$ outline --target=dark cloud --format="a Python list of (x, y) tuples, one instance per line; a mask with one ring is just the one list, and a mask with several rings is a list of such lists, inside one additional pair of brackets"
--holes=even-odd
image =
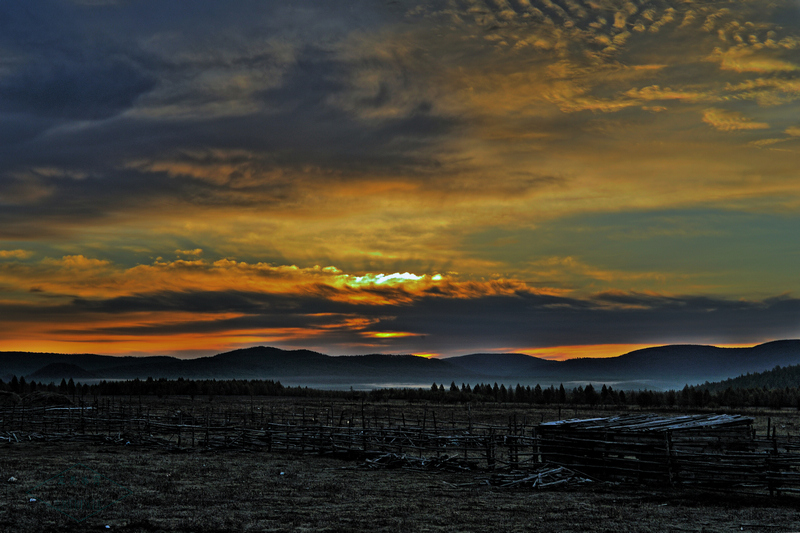
[(103, 56), (86, 57), (83, 53), (81, 58), (66, 58), (46, 64), (32, 64), (11, 76), (0, 81), (0, 112), (28, 113), (58, 119), (85, 120), (96, 120), (110, 117), (130, 107), (139, 96), (152, 89), (156, 84), (155, 79), (125, 61), (109, 61)]
[[(222, 122), (196, 108), (187, 124), (157, 119), (94, 126), (101, 142), (93, 144), (95, 154), (107, 159), (113, 156), (117, 142), (134, 144), (133, 150), (124, 154), (135, 158), (143, 128), (152, 140), (147, 155), (152, 156), (170, 148), (187, 148), (197, 144), (278, 150), (289, 148), (316, 147), (351, 137), (356, 128), (334, 134), (332, 123), (341, 123), (344, 116), (326, 102), (347, 83), (347, 65), (334, 59), (329, 47), (359, 27), (377, 23), (383, 15), (359, 2), (349, 2), (346, 7), (308, 2), (279, 3), (243, 2), (223, 6), (215, 2), (196, 1), (189, 9), (159, 2), (138, 2), (92, 7), (60, 2), (34, 2), (4, 7), (5, 34), (0, 37), (0, 44), (9, 54), (7, 73), (0, 77), (0, 112), (22, 114), (58, 119), (58, 123), (108, 118), (135, 107), (138, 98), (159, 86), (159, 93), (151, 95), (147, 103), (151, 108), (173, 105), (226, 104), (237, 96), (228, 92), (208, 92), (208, 73), (221, 79), (252, 74), (257, 82), (274, 86), (270, 90), (256, 91), (252, 98), (269, 106), (269, 113)], [(55, 135), (42, 144), (60, 153), (63, 136)], [(283, 80), (281, 70), (288, 66), (290, 70)], [(292, 48), (301, 47), (295, 61)], [(11, 126), (5, 120), (0, 135)], [(165, 144), (164, 134), (174, 137)], [(301, 146), (293, 145), (299, 139), (305, 141)], [(196, 135), (187, 135), (187, 126)]]
[(47, 120), (50, 127), (70, 121), (98, 120), (110, 117), (129, 109), (138, 97), (152, 89), (158, 81), (142, 62), (146, 59), (136, 44), (130, 40), (130, 31), (117, 32), (109, 31), (116, 23), (108, 10), (101, 18), (98, 11), (84, 9), (68, 2), (34, 1), (22, 3), (6, 3), (0, 19), (0, 44), (6, 69), (0, 80), (0, 117), (27, 115), (27, 121)]
[(110, 176), (95, 176), (77, 179), (66, 176), (29, 175), (22, 179), (12, 176), (0, 176), (0, 189), (6, 192), (5, 199), (7, 203), (0, 212), (0, 238), (11, 240), (18, 239), (36, 239), (71, 233), (78, 226), (110, 221), (126, 211), (141, 210), (147, 206), (157, 206), (169, 198), (173, 203), (177, 199), (203, 195), (202, 184), (194, 184), (184, 192), (180, 191), (181, 180), (169, 180), (157, 175), (142, 175), (132, 171), (121, 170)]
[[(72, 43), (53, 57), (41, 53), (29, 64), (15, 66), (8, 76), (0, 77), (0, 116), (10, 117), (0, 127), (0, 136), (12, 142), (0, 144), (0, 155), (6, 164), (0, 171), (0, 192), (3, 203), (12, 207), (1, 214), (5, 238), (23, 238), (37, 234), (60, 234), (64, 229), (93, 220), (102, 213), (134, 212), (168, 199), (176, 205), (268, 205), (276, 201), (289, 205), (298, 198), (297, 186), (310, 184), (297, 180), (295, 173), (306, 179), (341, 180), (375, 179), (390, 168), (396, 173), (428, 175), (441, 167), (437, 159), (419, 155), (417, 151), (456, 128), (456, 120), (432, 114), (430, 102), (421, 101), (406, 114), (368, 122), (336, 103), (338, 94), (346, 90), (352, 66), (326, 49), (309, 44), (299, 47), (293, 60), (278, 60), (275, 51), (252, 52), (228, 49), (218, 57), (201, 57), (196, 61), (177, 57), (171, 62), (139, 49), (138, 44), (99, 42), (111, 48), (88, 52), (75, 34)], [(275, 70), (275, 86), (247, 97), (261, 108), (248, 113), (207, 114), (202, 105), (227, 103), (230, 94), (203, 94), (203, 83), (180, 82), (195, 92), (152, 91), (176, 83), (174, 68), (189, 80), (213, 68), (222, 68), (223, 77)], [(280, 179), (265, 179), (247, 184), (202, 181), (188, 176), (172, 176), (147, 168), (148, 163), (187, 160), (199, 166), (216, 162), (199, 160), (194, 154), (212, 149), (246, 151), (254, 155), (248, 170), (256, 174), (283, 173)], [(200, 106), (188, 117), (159, 117), (159, 108), (172, 105)], [(39, 195), (18, 192), (23, 188), (41, 191)], [(52, 171), (44, 176), (35, 171), (43, 167)], [(141, 95), (149, 95), (146, 105), (140, 101)], [(122, 115), (139, 107), (139, 114)], [(316, 177), (308, 167), (319, 169)], [(151, 117), (141, 109), (157, 113)], [(107, 119), (87, 124), (82, 121)]]
[(545, 346), (607, 344), (663, 344), (676, 342), (745, 343), (756, 339), (795, 338), (800, 330), (800, 300), (790, 298), (757, 302), (732, 301), (723, 299), (690, 297), (667, 298), (633, 295), (638, 308), (606, 308), (598, 302), (563, 299), (549, 299), (496, 296), (469, 300), (429, 299), (407, 308), (399, 308), (393, 312), (397, 317), (392, 324), (394, 328), (426, 334), (425, 341), (419, 340), (418, 350), (447, 351), (459, 346), (463, 351), (478, 346)]
[[(23, 144), (33, 139), (47, 129), (51, 124), (51, 120), (46, 120), (40, 117), (33, 117), (19, 113), (8, 114), (8, 113), (0, 116), (2, 123), (0, 127), (0, 148), (13, 149), (16, 145)], [(2, 96), (0, 96), (0, 101), (2, 101)]]
[[(606, 344), (664, 344), (676, 342), (718, 343), (742, 343), (779, 338), (795, 338), (800, 328), (800, 300), (788, 296), (760, 301), (746, 301), (694, 296), (670, 297), (642, 294), (603, 294), (584, 300), (520, 292), (514, 295), (499, 295), (462, 299), (426, 296), (406, 304), (380, 305), (330, 300), (331, 293), (294, 296), (232, 291), (218, 292), (166, 292), (98, 300), (77, 299), (66, 305), (35, 310), (56, 324), (79, 322), (84, 315), (89, 323), (104, 315), (109, 317), (134, 312), (186, 312), (207, 315), (211, 313), (242, 313), (242, 317), (131, 326), (102, 326), (102, 319), (96, 327), (81, 328), (80, 332), (108, 335), (170, 335), (186, 333), (234, 333), (239, 330), (299, 329), (318, 332), (315, 338), (336, 339), (342, 342), (363, 342), (370, 332), (394, 331), (415, 334), (387, 343), (387, 349), (414, 351), (466, 352), (497, 346), (523, 347)], [(31, 308), (5, 306), (0, 311), (0, 316), (23, 320), (34, 312)], [(348, 318), (371, 317), (375, 322), (357, 328), (341, 326)], [(79, 333), (75, 330), (55, 327), (53, 333)]]
[(286, 74), (283, 82), (278, 87), (264, 91), (261, 95), (267, 104), (286, 111), (296, 112), (300, 109), (319, 108), (327, 107), (326, 101), (333, 95), (345, 89), (346, 85), (346, 79), (343, 72), (344, 64), (336, 58), (336, 54), (331, 51), (312, 47), (304, 49)]

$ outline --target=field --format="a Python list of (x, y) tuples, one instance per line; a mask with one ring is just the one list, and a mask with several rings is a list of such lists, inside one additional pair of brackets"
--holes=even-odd
[[(24, 441), (0, 445), (0, 471), (5, 496), (0, 504), (0, 531), (169, 531), (192, 532), (235, 531), (617, 531), (800, 531), (800, 498), (792, 496), (775, 497), (702, 492), (663, 487), (592, 483), (549, 489), (503, 489), (479, 484), (486, 472), (421, 471), (410, 469), (369, 469), (360, 461), (254, 450), (135, 446), (109, 442)], [(555, 411), (491, 405), (469, 407), (469, 415), (476, 420), (505, 423), (511, 415), (531, 423), (557, 418)], [(402, 410), (409, 419), (438, 413), (439, 423), (464, 417), (465, 406), (391, 405), (378, 404), (367, 408)], [(797, 433), (797, 412), (757, 413), (757, 430), (766, 431), (766, 417), (779, 431)], [(260, 399), (257, 409), (311, 411), (322, 406), (322, 400)], [(62, 499), (72, 501), (73, 508), (57, 510), (31, 498), (45, 490), (59, 492)], [(57, 484), (71, 473), (92, 474), (103, 482), (89, 491), (80, 485)], [(203, 408), (199, 400), (153, 400), (151, 408)], [(608, 416), (613, 412), (563, 410), (562, 418)], [(248, 400), (216, 399), (216, 405), (254, 409)], [(94, 498), (98, 512), (75, 508), (75, 502), (85, 503)], [(53, 478), (68, 469), (66, 476)]]

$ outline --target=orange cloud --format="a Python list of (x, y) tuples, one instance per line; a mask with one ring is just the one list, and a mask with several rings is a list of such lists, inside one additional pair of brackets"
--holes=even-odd
[(675, 90), (668, 87), (661, 88), (658, 84), (639, 89), (631, 89), (624, 93), (631, 98), (644, 101), (663, 100), (677, 100), (689, 102), (699, 102), (719, 99), (719, 97), (695, 91)]
[(705, 110), (703, 117), (703, 121), (720, 131), (736, 131), (747, 130), (766, 129), (770, 127), (767, 123), (755, 122), (751, 120), (739, 113), (714, 108)]
[(198, 256), (202, 255), (203, 251), (202, 249), (198, 248), (197, 249), (189, 250), (175, 250), (176, 255), (183, 255)]
[(798, 66), (792, 63), (773, 57), (766, 55), (763, 51), (759, 52), (754, 51), (746, 45), (741, 45), (724, 51), (718, 48), (707, 58), (711, 61), (718, 62), (722, 70), (728, 70), (740, 73), (749, 72), (765, 73), (786, 72), (790, 72), (798, 70)]
[(135, 294), (189, 291), (244, 291), (275, 294), (320, 294), (334, 301), (367, 302), (379, 305), (409, 302), (423, 294), (452, 298), (473, 298), (488, 295), (512, 294), (520, 290), (530, 290), (523, 282), (509, 279), (495, 279), (484, 281), (460, 281), (447, 274), (415, 274), (407, 272), (348, 274), (333, 266), (301, 268), (293, 265), (254, 264), (226, 259), (211, 262), (201, 259), (192, 260), (156, 261), (152, 264), (126, 268), (115, 265), (109, 261), (93, 259), (78, 255), (58, 259), (46, 258), (36, 264), (0, 264), (0, 282), (23, 287), (37, 287), (37, 293), (56, 295), (68, 294), (83, 298), (111, 298)]
[(14, 250), (0, 250), (0, 259), (25, 259), (30, 258), (33, 254), (33, 252), (27, 250), (18, 249)]

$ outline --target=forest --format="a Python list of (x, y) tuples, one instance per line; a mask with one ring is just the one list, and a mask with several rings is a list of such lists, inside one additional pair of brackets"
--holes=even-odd
[(690, 408), (739, 407), (800, 408), (800, 365), (775, 368), (763, 373), (749, 374), (720, 382), (685, 386), (679, 390), (617, 390), (604, 384), (598, 389), (592, 384), (570, 388), (550, 386), (514, 386), (495, 383), (455, 384), (434, 383), (428, 388), (390, 388), (367, 391), (351, 390), (324, 390), (305, 387), (290, 387), (273, 380), (206, 380), (151, 378), (145, 380), (105, 381), (89, 384), (62, 379), (60, 384), (38, 382), (15, 376), (7, 383), (0, 380), (0, 391), (16, 396), (37, 392), (59, 393), (72, 398), (84, 400), (91, 396), (94, 400), (101, 396), (187, 396), (191, 398), (205, 398), (212, 401), (215, 396), (271, 396), (347, 398), (374, 401), (397, 400), (448, 403), (488, 402), (542, 405), (637, 406), (644, 408)]

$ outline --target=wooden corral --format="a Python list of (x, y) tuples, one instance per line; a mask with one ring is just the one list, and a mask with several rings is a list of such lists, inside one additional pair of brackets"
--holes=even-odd
[(787, 440), (772, 438), (757, 438), (752, 428), (753, 419), (738, 415), (695, 415), (668, 417), (644, 414), (639, 415), (579, 420), (564, 420), (540, 424), (536, 429), (541, 461), (565, 465), (600, 479), (676, 485), (689, 485), (731, 489), (765, 487), (770, 491), (800, 491), (800, 446)]
[(592, 479), (743, 491), (800, 492), (800, 442), (797, 438), (755, 435), (750, 418), (736, 415), (695, 415), (668, 417), (646, 414), (531, 424), (527, 415), (509, 415), (507, 424), (473, 421), (470, 409), (462, 411), (466, 418), (457, 419), (451, 410), (449, 420), (424, 406), (411, 410), (353, 402), (302, 406), (249, 402), (222, 405), (200, 404), (169, 406), (108, 399), (86, 404), (62, 406), (22, 404), (0, 407), (0, 445), (14, 445), (28, 441), (79, 441), (185, 450), (190, 448), (259, 450), (263, 452), (335, 455), (344, 457), (377, 458), (396, 466), (417, 457), (421, 465), (441, 464), (461, 470), (526, 473), (539, 472), (546, 465), (562, 466)]
[(525, 418), (509, 417), (507, 425), (479, 423), (471, 420), (437, 419), (435, 410), (419, 409), (415, 416), (407, 415), (405, 410), (371, 406), (355, 402), (295, 408), (291, 405), (277, 408), (270, 404), (242, 403), (238, 405), (199, 405), (180, 409), (144, 406), (124, 401), (107, 399), (99, 402), (71, 407), (33, 406), (20, 405), (0, 409), (0, 442), (16, 443), (28, 440), (65, 440), (115, 442), (133, 446), (159, 446), (174, 449), (195, 448), (245, 448), (269, 452), (336, 455), (351, 457), (375, 456), (386, 452), (419, 457), (447, 457), (480, 468), (493, 468), (535, 462), (535, 444), (534, 427)]

